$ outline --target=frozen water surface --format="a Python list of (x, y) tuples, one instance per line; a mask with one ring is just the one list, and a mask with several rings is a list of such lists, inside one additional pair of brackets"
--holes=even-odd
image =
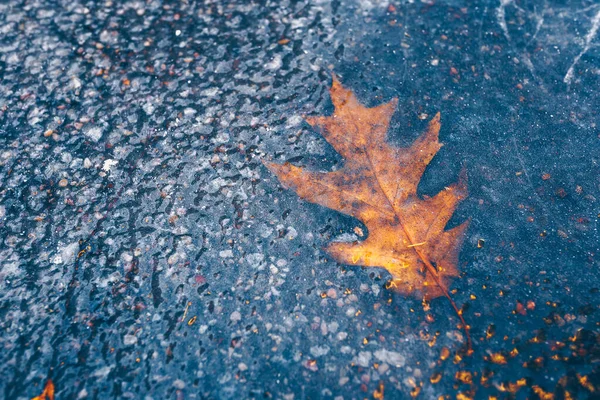
[[(57, 399), (100, 398), (193, 398), (360, 399), (383, 395), (387, 398), (552, 398), (594, 398), (600, 390), (599, 287), (600, 140), (598, 127), (600, 59), (600, 7), (593, 1), (279, 1), (97, 1), (5, 0), (0, 9), (0, 398), (25, 399), (41, 394), (48, 377), (54, 382)], [(427, 304), (387, 291), (388, 272), (337, 264), (321, 249), (332, 240), (356, 240), (357, 220), (302, 200), (280, 185), (261, 160), (286, 161), (324, 171), (340, 168), (342, 160), (315, 130), (302, 121), (303, 115), (330, 115), (332, 108), (328, 92), (332, 71), (369, 106), (399, 97), (388, 139), (404, 146), (414, 139), (436, 112), (442, 112), (441, 140), (445, 145), (427, 169), (419, 191), (431, 196), (455, 180), (462, 166), (468, 171), (470, 196), (461, 204), (450, 225), (472, 218), (458, 264), (464, 275), (452, 283), (452, 295), (470, 326), (475, 348), (472, 357), (459, 352), (465, 335), (444, 297)]]

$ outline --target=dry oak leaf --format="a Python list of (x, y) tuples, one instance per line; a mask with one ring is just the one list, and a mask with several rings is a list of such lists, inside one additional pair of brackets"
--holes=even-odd
[(367, 226), (369, 233), (368, 238), (362, 242), (330, 244), (325, 250), (338, 261), (345, 264), (384, 268), (390, 272), (393, 278), (389, 285), (402, 294), (428, 298), (448, 297), (464, 328), (468, 329), (459, 310), (448, 294), (448, 285), (451, 278), (459, 275), (457, 268), (458, 256), (468, 221), (448, 231), (444, 230), (459, 202), (467, 196), (465, 172), (461, 173), (459, 181), (431, 198), (420, 198), (417, 194), (417, 187), (426, 167), (442, 145), (438, 140), (440, 121), (439, 112), (430, 122), (428, 128), (409, 148), (399, 148), (386, 143), (386, 136), (390, 121), (398, 102), (396, 98), (387, 103), (371, 108), (361, 105), (351, 90), (344, 88), (334, 75), (330, 95), (335, 109), (333, 115), (305, 118), (309, 124), (320, 129), (324, 137), (345, 160), (343, 169), (332, 172), (312, 172), (290, 164), (265, 163), (286, 188), (292, 189), (302, 198), (357, 218)]

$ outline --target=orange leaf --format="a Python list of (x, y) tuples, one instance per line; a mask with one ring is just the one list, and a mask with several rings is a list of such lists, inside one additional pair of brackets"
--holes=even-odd
[(33, 398), (30, 400), (54, 400), (54, 385), (51, 379), (48, 379), (44, 388), (44, 390), (40, 395)]
[(397, 99), (370, 109), (360, 104), (353, 92), (343, 87), (334, 75), (330, 93), (335, 109), (333, 116), (305, 118), (310, 125), (320, 128), (323, 136), (345, 159), (344, 168), (334, 172), (313, 172), (288, 164), (265, 163), (285, 187), (293, 190), (302, 198), (352, 216), (362, 221), (369, 230), (369, 237), (362, 242), (330, 244), (325, 250), (341, 263), (371, 267), (382, 267), (388, 270), (393, 278), (390, 286), (402, 294), (428, 298), (443, 296), (448, 298), (466, 330), (469, 344), (468, 328), (448, 292), (449, 279), (459, 275), (457, 268), (458, 256), (468, 221), (448, 231), (443, 230), (460, 201), (467, 196), (465, 172), (458, 181), (432, 198), (420, 198), (417, 194), (417, 187), (426, 167), (442, 145), (438, 140), (440, 121), (439, 113), (430, 121), (428, 129), (408, 148), (399, 148), (386, 143), (386, 137), (390, 121), (398, 103)]

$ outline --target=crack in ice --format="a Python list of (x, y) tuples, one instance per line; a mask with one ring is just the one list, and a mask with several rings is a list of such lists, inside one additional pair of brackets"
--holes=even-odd
[(506, 7), (511, 4), (512, 4), (513, 0), (500, 0), (500, 4), (496, 10), (497, 21), (501, 28), (507, 40), (510, 42), (511, 39), (508, 30), (506, 20)]
[(595, 15), (592, 20), (592, 25), (585, 37), (585, 44), (583, 48), (579, 54), (574, 58), (573, 62), (569, 68), (563, 80), (565, 84), (570, 84), (573, 78), (574, 73), (574, 69), (576, 65), (584, 54), (590, 49), (592, 42), (596, 36), (597, 32), (600, 27), (600, 9)]

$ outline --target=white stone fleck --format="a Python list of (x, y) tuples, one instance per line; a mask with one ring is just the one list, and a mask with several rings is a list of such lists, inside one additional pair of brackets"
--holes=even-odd
[(375, 284), (374, 283), (371, 287), (371, 291), (372, 290), (374, 295), (377, 296), (379, 295), (380, 291), (380, 286)]
[(200, 92), (200, 95), (206, 97), (213, 97), (217, 95), (219, 91), (219, 88), (217, 87), (212, 87), (214, 88), (209, 88), (204, 90)]
[(107, 159), (105, 160), (104, 160), (102, 168), (103, 171), (107, 172), (111, 171), (112, 167), (115, 166), (119, 163), (119, 161), (112, 159)]
[(92, 375), (92, 376), (100, 378), (106, 378), (110, 372), (111, 372), (112, 368), (111, 366), (106, 366), (104, 367), (99, 369), (95, 371)]
[(142, 107), (142, 108), (147, 115), (151, 115), (154, 112), (155, 108), (153, 104), (149, 103), (145, 103)]
[(230, 250), (224, 250), (219, 252), (219, 256), (222, 258), (229, 258), (233, 257), (233, 251), (229, 249)]
[(238, 311), (234, 311), (230, 316), (230, 320), (233, 322), (237, 322), (241, 320), (241, 313)]
[(362, 367), (369, 367), (372, 357), (372, 353), (368, 351), (360, 351), (357, 356), (356, 355), (354, 362), (355, 360), (356, 364)]
[(382, 349), (375, 351), (374, 356), (379, 360), (388, 364), (392, 365), (396, 367), (401, 367), (405, 365), (405, 357), (401, 354), (397, 352), (389, 351), (385, 349)]
[(177, 389), (184, 389), (186, 385), (184, 381), (179, 379), (176, 379), (173, 383), (173, 387), (175, 387)]
[(287, 120), (286, 128), (291, 128), (297, 126), (301, 124), (303, 120), (302, 116), (298, 115), (294, 115)]
[(337, 331), (339, 328), (339, 324), (335, 321), (334, 321), (328, 324), (328, 330), (333, 333), (337, 332)]
[(290, 226), (290, 227), (287, 228), (287, 231), (286, 236), (285, 234), (286, 239), (291, 240), (295, 239), (298, 235), (296, 229)]
[(125, 346), (126, 345), (133, 345), (137, 343), (138, 339), (135, 335), (132, 335), (129, 334), (125, 335), (123, 341)]
[(78, 242), (74, 242), (64, 247), (60, 250), (60, 257), (62, 261), (62, 262), (67, 263), (74, 261), (75, 257), (78, 252), (79, 248), (79, 246)]
[(271, 61), (267, 63), (264, 65), (266, 69), (273, 70), (278, 70), (282, 65), (282, 60), (281, 56), (282, 55), (276, 54)]
[(314, 346), (310, 347), (310, 352), (312, 356), (316, 357), (320, 357), (325, 355), (328, 354), (329, 350), (330, 350), (329, 346), (323, 345), (325, 346)]
[(103, 132), (101, 128), (97, 126), (92, 126), (84, 131), (84, 135), (95, 142), (97, 142), (102, 138)]
[(259, 267), (261, 263), (262, 263), (264, 259), (264, 255), (261, 253), (253, 253), (247, 255), (246, 258), (247, 263), (251, 266), (255, 268)]

